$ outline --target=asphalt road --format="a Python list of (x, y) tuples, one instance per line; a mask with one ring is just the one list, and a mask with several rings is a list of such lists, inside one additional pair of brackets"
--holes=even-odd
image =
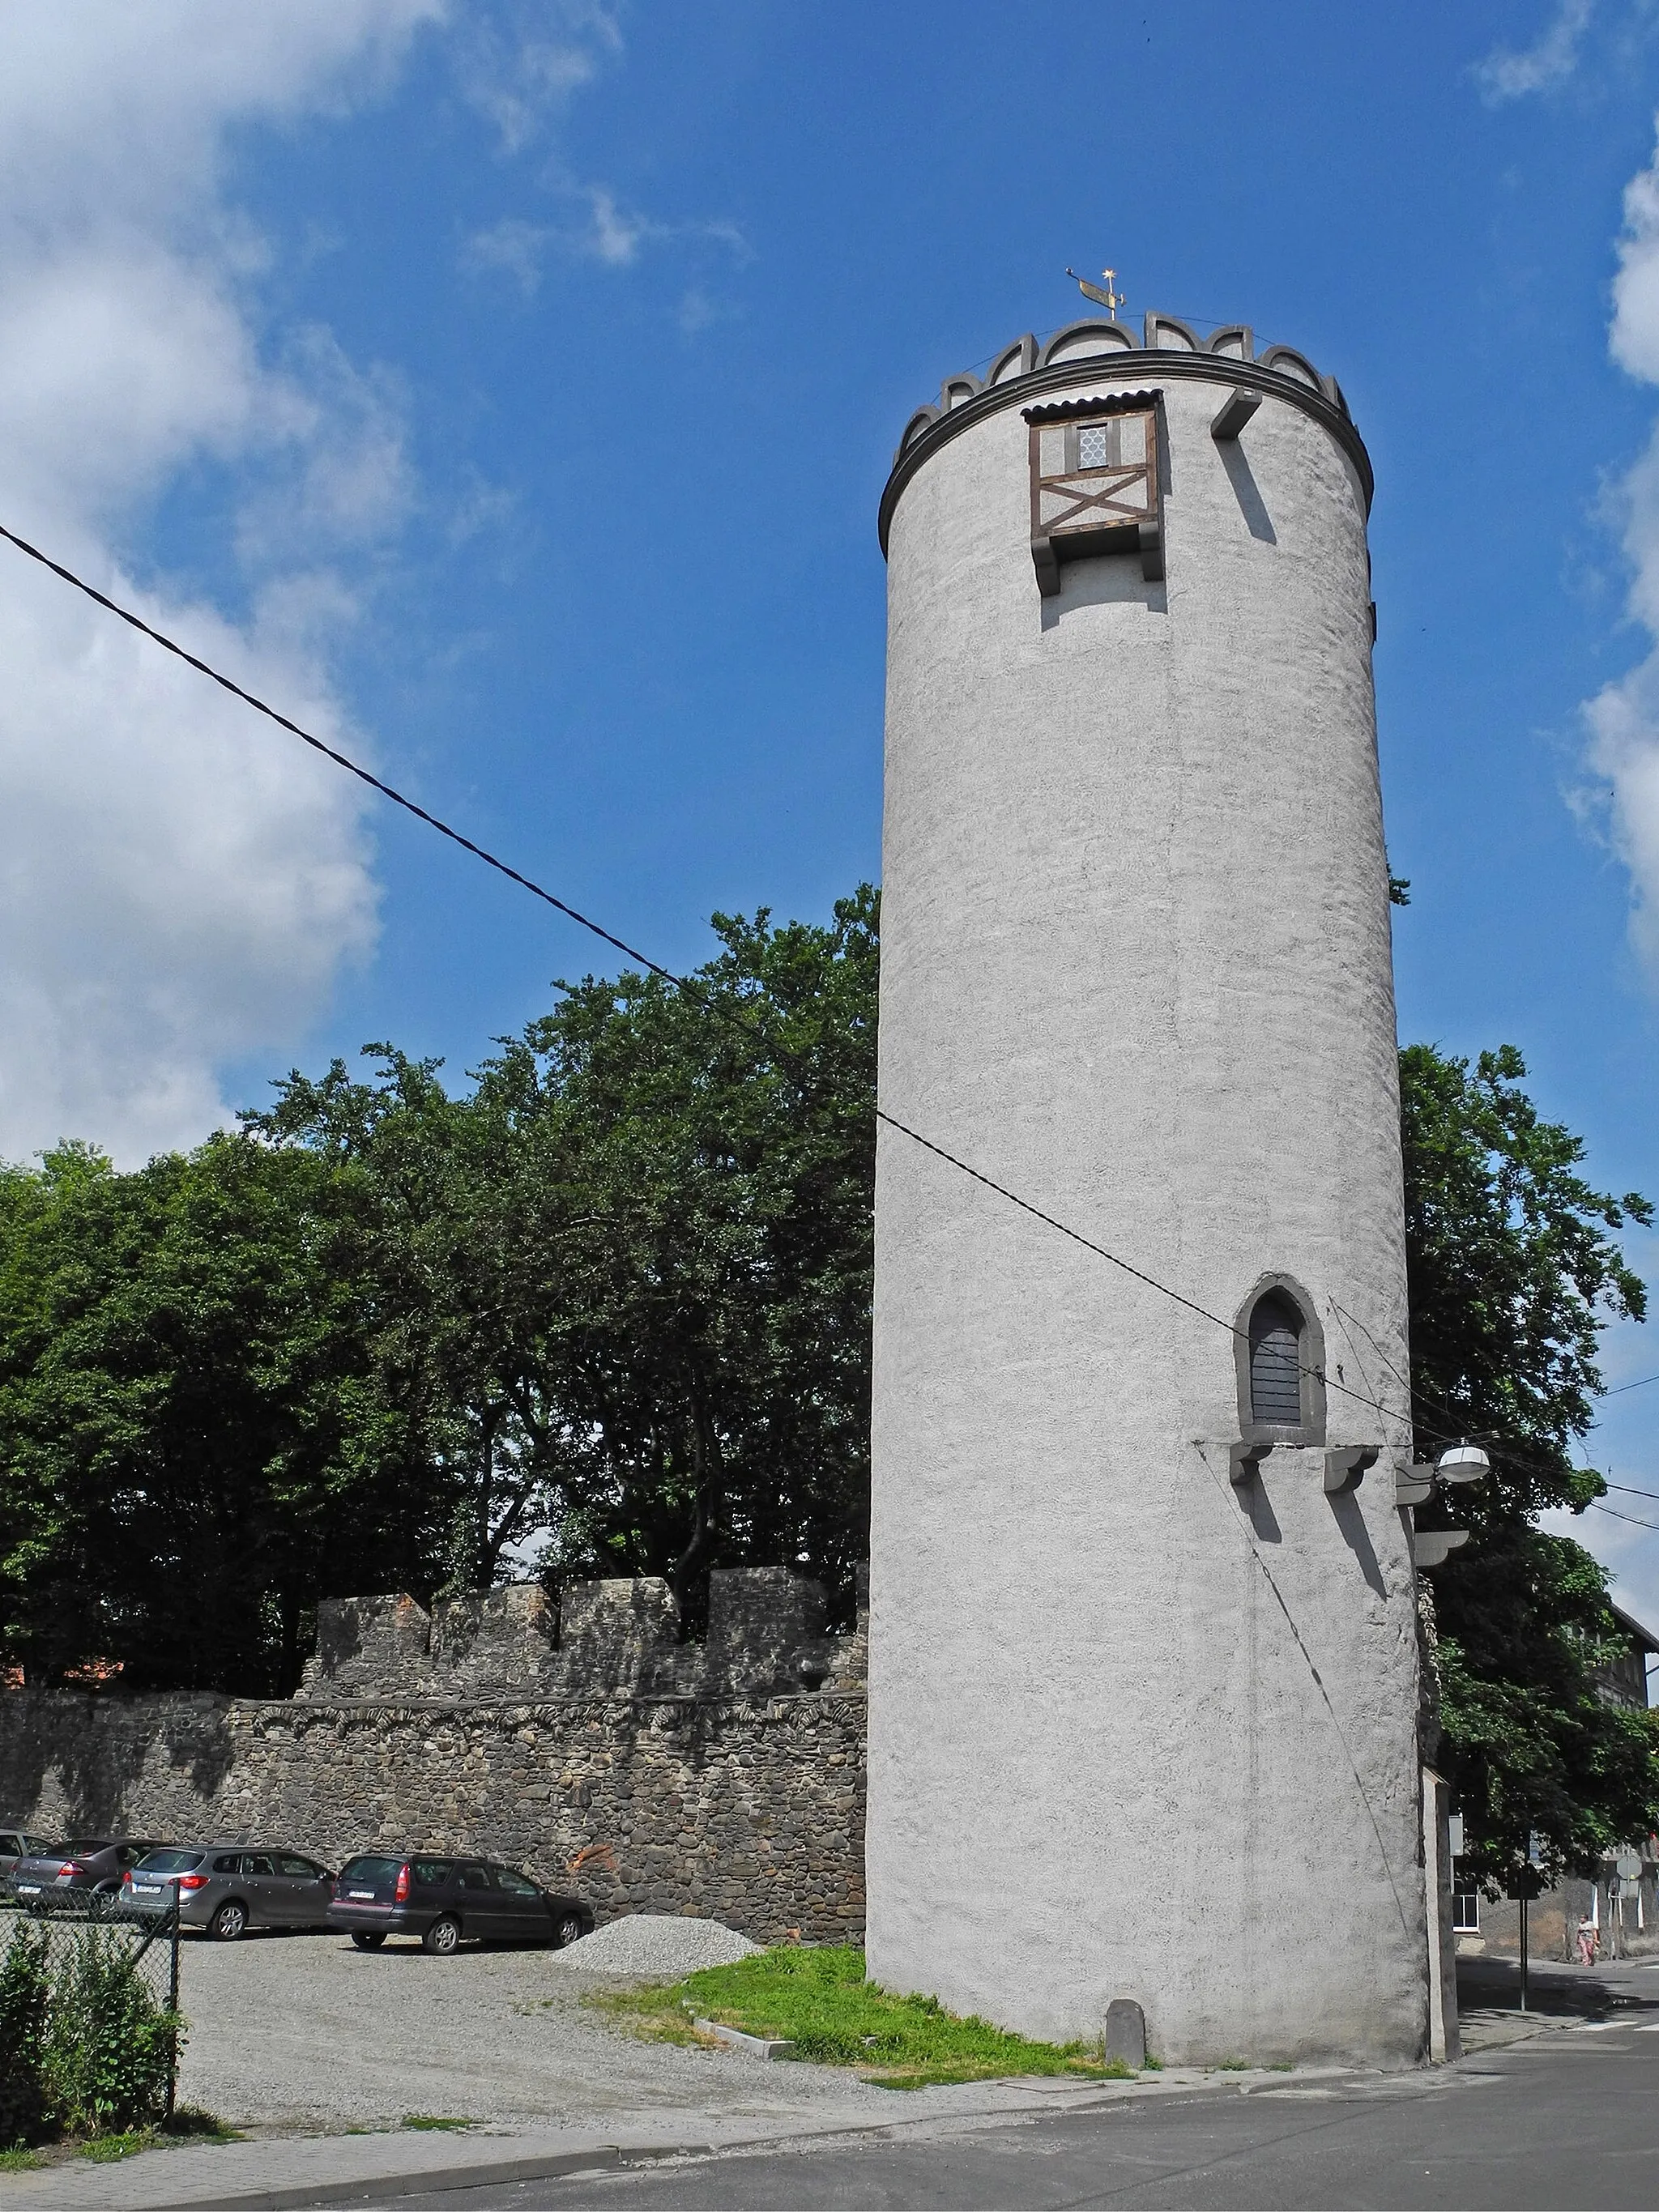
[(1295, 2080), (1245, 2095), (1221, 2082), (1184, 2097), (1155, 2097), (975, 2128), (915, 2126), (889, 2135), (683, 2162), (639, 2171), (399, 2197), (401, 2212), (562, 2212), (562, 2208), (610, 2208), (611, 2212), (780, 2212), (780, 2208), (904, 2208), (904, 2212), (1045, 2212), (1083, 2207), (1212, 2208), (1501, 2208), (1501, 2212), (1659, 2207), (1659, 1969), (1638, 1969), (1600, 1981), (1595, 2016), (1480, 2052), (1451, 2069), (1326, 2083)]

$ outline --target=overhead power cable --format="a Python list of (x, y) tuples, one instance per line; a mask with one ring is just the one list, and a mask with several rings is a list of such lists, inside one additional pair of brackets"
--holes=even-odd
[[(0, 536), (32, 560), (255, 711), (489, 867), (710, 1011), (722, 1015), (755, 1036), (755, 1026), (730, 1012), (693, 981), (653, 959), (249, 690), (1, 522)], [(1247, 1332), (1153, 1277), (878, 1107), (876, 1118), (1023, 1211), (1145, 1285), (1238, 1339), (1247, 1340)], [(1332, 1380), (1322, 1369), (1302, 1369), (1329, 1390), (1370, 1409), (1385, 1420), (1401, 1417), (1371, 1396)], [(788, 1056), (770, 1040), (762, 1039), (783, 1058)]]
[(1629, 1524), (1659, 1534), (1659, 1522), (1646, 1521), (1620, 1511), (1596, 1500), (1589, 1501), (1591, 1509)]
[(1604, 1398), (1643, 1388), (1659, 1381), (1659, 1373), (1622, 1385), (1614, 1387), (1600, 1394)]
[(353, 759), (303, 727), (2, 524), (1, 538), (275, 724), (509, 879), (656, 975), (684, 988), (689, 988), (681, 979), (377, 776)]

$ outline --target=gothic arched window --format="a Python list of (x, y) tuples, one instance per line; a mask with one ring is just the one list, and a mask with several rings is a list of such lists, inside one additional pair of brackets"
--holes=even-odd
[(1244, 1440), (1254, 1443), (1318, 1445), (1324, 1442), (1323, 1345), (1310, 1299), (1290, 1278), (1275, 1274), (1258, 1281), (1239, 1315), (1237, 1339), (1240, 1419)]
[(1249, 1323), (1249, 1347), (1251, 1419), (1254, 1425), (1299, 1428), (1302, 1422), (1300, 1342), (1303, 1317), (1290, 1300), (1276, 1291), (1258, 1300)]

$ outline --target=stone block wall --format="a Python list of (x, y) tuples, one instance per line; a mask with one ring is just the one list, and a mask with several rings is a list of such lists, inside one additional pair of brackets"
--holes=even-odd
[(860, 1941), (863, 1934), (864, 1633), (825, 1638), (822, 1592), (778, 1570), (715, 1577), (708, 1647), (678, 1645), (672, 1596), (659, 1583), (607, 1583), (565, 1592), (556, 1644), (544, 1592), (530, 1586), (439, 1605), (432, 1617), (404, 1596), (347, 1600), (323, 1609), (317, 1657), (293, 1701), (25, 1689), (0, 1693), (0, 1817), (51, 1832), (122, 1832), (180, 1840), (249, 1840), (307, 1850), (335, 1867), (355, 1850), (472, 1850), (523, 1867), (545, 1883), (581, 1893), (604, 1918), (641, 1910), (718, 1917), (757, 1940)]

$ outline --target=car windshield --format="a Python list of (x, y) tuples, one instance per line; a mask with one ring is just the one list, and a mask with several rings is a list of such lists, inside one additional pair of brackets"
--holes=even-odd
[(139, 1861), (133, 1871), (161, 1875), (182, 1873), (192, 1870), (201, 1863), (204, 1854), (177, 1849), (152, 1851)]
[(343, 1870), (340, 1881), (362, 1885), (370, 1885), (380, 1882), (394, 1882), (404, 1862), (388, 1857), (364, 1856), (352, 1859)]

